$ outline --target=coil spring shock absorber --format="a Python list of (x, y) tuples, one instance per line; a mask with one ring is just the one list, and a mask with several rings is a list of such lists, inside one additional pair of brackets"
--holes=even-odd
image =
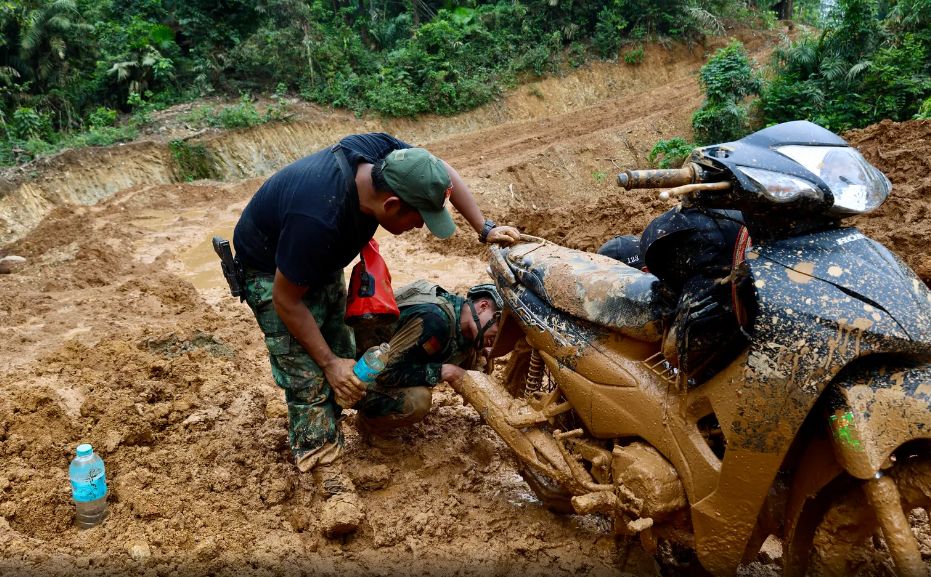
[(543, 385), (544, 362), (539, 353), (536, 349), (532, 349), (531, 352), (525, 386), (527, 394), (540, 391)]

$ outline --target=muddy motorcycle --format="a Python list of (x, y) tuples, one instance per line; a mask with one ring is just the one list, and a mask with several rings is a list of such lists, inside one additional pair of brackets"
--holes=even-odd
[(911, 576), (928, 574), (912, 524), (923, 522), (931, 496), (931, 291), (900, 259), (856, 229), (841, 226), (842, 218), (871, 211), (884, 201), (892, 185), (841, 138), (807, 121), (773, 126), (735, 142), (696, 149), (682, 169), (623, 172), (617, 179), (623, 188), (668, 189), (661, 196), (693, 208), (739, 210), (750, 237), (739, 241), (728, 283), (732, 283), (746, 346), (712, 375), (698, 381), (676, 368), (675, 349), (663, 345), (673, 327), (660, 301), (657, 277), (610, 259), (539, 240), (491, 250), (489, 270), (506, 304), (492, 357), (510, 355), (500, 377), (472, 371), (455, 387), (514, 451), (530, 487), (550, 509), (609, 515), (618, 535), (638, 536), (645, 548), (715, 575), (734, 575), (741, 563), (755, 560), (765, 539), (772, 535), (782, 540), (784, 575), (847, 575), (875, 571)]

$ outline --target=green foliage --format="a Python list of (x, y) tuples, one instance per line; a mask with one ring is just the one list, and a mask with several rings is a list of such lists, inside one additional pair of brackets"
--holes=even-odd
[(643, 45), (641, 44), (634, 48), (625, 52), (623, 56), (624, 62), (629, 65), (638, 65), (642, 63), (645, 55)]
[(146, 91), (146, 98), (137, 92), (130, 92), (127, 99), (126, 103), (131, 109), (133, 114), (132, 119), (132, 125), (138, 127), (151, 123), (151, 114), (155, 111), (156, 107), (150, 100), (152, 95), (150, 91)]
[(805, 36), (794, 42), (786, 42), (776, 50), (762, 97), (762, 109), (766, 122), (772, 123), (805, 118), (837, 132), (862, 126), (884, 119), (906, 120), (918, 113), (923, 101), (931, 95), (931, 0), (905, 0), (896, 3), (884, 18), (877, 0), (839, 0), (829, 15), (822, 34)]
[(741, 138), (750, 132), (748, 124), (748, 112), (745, 106), (732, 101), (711, 102), (707, 102), (692, 116), (692, 124), (694, 136), (697, 142), (701, 144), (707, 144), (732, 141)]
[(14, 112), (11, 121), (8, 126), (9, 134), (12, 139), (25, 141), (30, 139), (39, 140), (50, 140), (51, 136), (51, 124), (48, 115), (41, 113), (30, 107), (19, 107)]
[(247, 128), (261, 124), (263, 120), (252, 101), (251, 96), (244, 93), (241, 97), (239, 103), (235, 105), (222, 108), (216, 118), (219, 126), (226, 129), (230, 129)]
[[(106, 146), (119, 142), (131, 141), (138, 136), (138, 131), (133, 127), (128, 125), (123, 127), (107, 126), (93, 127), (89, 130), (54, 134), (47, 120), (39, 122), (46, 127), (39, 131), (40, 135), (34, 134), (25, 138), (16, 130), (10, 130), (11, 134), (6, 140), (0, 141), (0, 166), (7, 166), (25, 163), (40, 157), (50, 155), (67, 148), (77, 148), (89, 146)], [(29, 113), (28, 124), (34, 124), (35, 118)]]
[(46, 89), (61, 85), (70, 80), (71, 73), (69, 64), (72, 59), (79, 60), (81, 56), (81, 51), (87, 47), (87, 35), (92, 27), (84, 22), (76, 4), (73, 0), (52, 0), (41, 4), (23, 23), (21, 43), (21, 57), (27, 66), (27, 73), (42, 87)]
[[(722, 21), (750, 20), (748, 4), (737, 0), (475, 0), (458, 4), (438, 1), (381, 3), (320, 0), (185, 0), (0, 0), (0, 119), (7, 132), (0, 163), (46, 153), (39, 141), (53, 148), (65, 141), (96, 143), (120, 139), (151, 122), (153, 111), (206, 95), (275, 94), (263, 114), (250, 99), (203, 115), (200, 121), (207, 126), (244, 127), (288, 117), (285, 94), (290, 93), (320, 104), (385, 115), (454, 114), (491, 101), (520, 81), (558, 72), (565, 66), (581, 66), (592, 55), (615, 59), (621, 46), (636, 46), (621, 55), (627, 64), (643, 62), (642, 42), (652, 38), (693, 39), (722, 30)], [(22, 106), (48, 121), (41, 137), (21, 139), (13, 135), (14, 112)], [(901, 9), (897, 25), (920, 37), (925, 21)], [(902, 0), (898, 4), (918, 5), (929, 0)]]
[(569, 46), (567, 58), (570, 65), (574, 68), (578, 68), (585, 64), (587, 59), (586, 48), (584, 44), (580, 42), (574, 42)]
[(622, 33), (629, 23), (623, 14), (624, 0), (611, 0), (599, 12), (593, 40), (593, 44), (598, 54), (605, 58), (613, 58), (616, 54), (623, 38)]
[(207, 148), (203, 145), (189, 143), (183, 140), (173, 140), (168, 144), (175, 163), (175, 173), (177, 178), (182, 181), (189, 182), (194, 180), (214, 178), (218, 175), (214, 161)]
[(794, 0), (793, 5), (794, 19), (805, 24), (819, 28), (822, 26), (824, 17), (822, 5), (822, 0)]
[(98, 128), (111, 127), (115, 125), (117, 117), (117, 111), (102, 106), (98, 108), (88, 116), (88, 124), (93, 128)]
[[(906, 33), (897, 45), (887, 45), (877, 50), (869, 64), (864, 66), (860, 78), (861, 92), (876, 97), (862, 102), (866, 105), (860, 116), (868, 118), (872, 121), (887, 118), (898, 120), (908, 119), (913, 111), (919, 108), (925, 96), (931, 94), (931, 76), (927, 72), (929, 55), (926, 47), (919, 42), (914, 35)], [(851, 123), (855, 124), (856, 120), (852, 118)]]
[(126, 22), (108, 22), (99, 26), (99, 32), (109, 56), (106, 61), (105, 81), (119, 94), (143, 93), (170, 90), (175, 76), (175, 59), (180, 58), (180, 48), (175, 41), (172, 29), (163, 24), (146, 21), (137, 16), (133, 16)]
[(286, 119), (288, 115), (287, 90), (287, 85), (283, 83), (278, 83), (271, 97), (272, 103), (267, 108), (264, 115), (265, 122), (274, 121), (281, 121)]
[(106, 146), (120, 142), (126, 142), (135, 139), (138, 135), (138, 131), (133, 125), (125, 125), (123, 126), (93, 126), (90, 130), (72, 133), (65, 135), (59, 143), (57, 149), (70, 148), (79, 148), (87, 146)]
[(660, 140), (655, 143), (648, 155), (648, 160), (652, 167), (664, 169), (681, 166), (685, 160), (696, 146), (681, 137), (675, 137), (671, 139)]
[(702, 145), (738, 139), (751, 131), (749, 120), (748, 105), (744, 102), (748, 97), (758, 94), (761, 88), (761, 80), (758, 74), (753, 68), (751, 61), (741, 43), (734, 40), (728, 46), (717, 51), (700, 70), (700, 83), (705, 90), (706, 98), (701, 108), (693, 114), (692, 123), (695, 140)]
[(718, 50), (700, 70), (699, 79), (708, 100), (713, 102), (738, 101), (748, 96), (758, 93), (761, 87), (761, 81), (758, 74), (754, 71), (750, 59), (742, 45), (739, 41), (733, 40), (724, 48)]
[(922, 104), (919, 109), (914, 118), (918, 120), (931, 120), (931, 96), (929, 96)]
[(209, 106), (199, 106), (183, 117), (185, 121), (199, 127), (208, 127), (228, 129), (246, 128), (259, 125), (267, 122), (284, 120), (287, 116), (288, 106), (285, 97), (286, 87), (282, 84), (277, 87), (275, 94), (272, 97), (272, 103), (266, 109), (264, 113), (260, 113), (250, 95), (246, 93), (242, 94), (238, 103), (234, 105), (222, 107), (218, 110)]

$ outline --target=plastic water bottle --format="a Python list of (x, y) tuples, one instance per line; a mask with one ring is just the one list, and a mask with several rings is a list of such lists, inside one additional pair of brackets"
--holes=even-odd
[(107, 488), (104, 463), (100, 456), (96, 454), (90, 444), (82, 444), (77, 447), (77, 455), (71, 462), (69, 468), (70, 483), (72, 488), (72, 496), (76, 506), (76, 523), (79, 528), (89, 528), (101, 523), (106, 513), (107, 506), (106, 502)]
[(384, 343), (369, 348), (366, 352), (356, 363), (353, 368), (353, 372), (363, 383), (368, 384), (374, 382), (378, 375), (386, 366), (384, 359), (390, 349), (388, 343)]

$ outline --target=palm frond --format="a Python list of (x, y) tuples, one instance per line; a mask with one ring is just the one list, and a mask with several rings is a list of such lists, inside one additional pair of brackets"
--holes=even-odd
[(805, 36), (794, 42), (787, 38), (774, 50), (772, 58), (775, 65), (781, 69), (797, 73), (801, 76), (806, 77), (816, 72), (821, 56), (821, 52), (818, 44), (813, 37)]
[(848, 81), (852, 81), (864, 71), (868, 69), (872, 66), (872, 60), (864, 60), (857, 63), (850, 68), (847, 73), (846, 77)]
[(713, 35), (720, 35), (724, 33), (725, 29), (719, 18), (704, 8), (692, 4), (688, 4), (683, 8), (688, 17), (698, 24), (699, 28), (705, 33)]
[(133, 68), (138, 66), (137, 62), (133, 61), (123, 61), (121, 62), (117, 62), (112, 65), (110, 69), (108, 69), (107, 74), (111, 75), (115, 74), (118, 82), (125, 82), (129, 77)]
[(45, 29), (41, 21), (38, 17), (39, 13), (37, 12), (32, 14), (24, 25), (20, 46), (24, 54), (28, 58), (40, 47), (45, 37)]
[(60, 59), (58, 60), (64, 60), (65, 58), (67, 46), (63, 38), (57, 37), (53, 37), (49, 39), (49, 44), (50, 52), (55, 55)]
[(0, 66), (0, 86), (5, 85), (9, 85), (13, 83), (13, 79), (20, 77), (20, 73), (14, 68), (9, 66)]
[(834, 56), (823, 59), (820, 65), (820, 73), (828, 82), (835, 82), (845, 78), (849, 69), (843, 60)]
[(68, 30), (72, 27), (72, 20), (66, 16), (62, 15), (53, 15), (46, 20), (46, 27), (58, 31), (64, 32)]

